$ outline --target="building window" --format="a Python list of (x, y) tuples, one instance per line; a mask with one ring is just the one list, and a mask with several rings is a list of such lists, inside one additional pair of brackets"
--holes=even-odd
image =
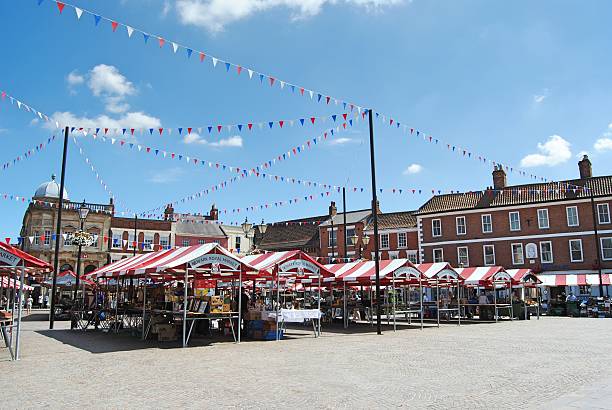
[(579, 222), (578, 211), (577, 206), (569, 206), (571, 207), (566, 207), (567, 225), (569, 227), (575, 227), (579, 226)]
[(609, 206), (606, 202), (602, 204), (597, 204), (598, 216), (598, 222), (601, 224), (609, 224), (610, 222), (610, 217)]
[(235, 248), (237, 252), (240, 252), (241, 246), (241, 238), (240, 236), (236, 236), (235, 239)]
[(523, 244), (513, 244), (511, 245), (512, 255), (512, 263), (515, 265), (520, 265), (524, 264), (524, 259)]
[(469, 258), (468, 247), (457, 247), (457, 258), (459, 267), (465, 267), (469, 266)]
[(337, 245), (337, 230), (329, 230), (328, 233), (328, 239), (329, 247), (333, 247)]
[(436, 248), (434, 249), (433, 250), (433, 261), (434, 263), (438, 262), (442, 262), (444, 261), (443, 250), (442, 248)]
[(153, 250), (153, 248), (154, 236), (151, 234), (146, 234), (144, 240), (144, 248), (142, 249)]
[(160, 246), (162, 249), (166, 249), (169, 248), (169, 237), (161, 237), (160, 235)]
[(94, 233), (90, 233), (92, 236), (92, 243), (89, 247), (98, 248), (99, 244), (99, 235), (98, 235)]
[(73, 233), (71, 232), (64, 232), (63, 234), (65, 235), (63, 245), (66, 246), (71, 246), (72, 244), (72, 237)]
[(381, 249), (388, 249), (389, 247), (389, 234), (385, 233), (381, 234), (380, 235), (380, 241)]
[(492, 225), (492, 218), (490, 214), (486, 214), (481, 216), (482, 226), (482, 232), (485, 233), (492, 233), (493, 230)]
[(583, 257), (582, 240), (580, 239), (569, 240), (569, 242), (570, 258), (571, 262), (581, 262), (583, 261)]
[(608, 237), (606, 238), (602, 238), (600, 239), (602, 255), (602, 259), (605, 260), (612, 260), (612, 237)]
[(133, 249), (135, 248), (134, 244), (137, 247), (138, 244), (134, 242), (136, 242), (136, 236), (133, 234), (135, 233), (129, 233), (128, 236), (128, 249)]
[(183, 239), (182, 244), (183, 247), (186, 247), (190, 246), (190, 240), (188, 239)]
[(49, 246), (51, 243), (51, 231), (49, 230), (45, 230), (44, 233), (44, 245)]
[(520, 231), (521, 228), (520, 223), (520, 214), (518, 211), (514, 211), (509, 213), (509, 217), (510, 229), (512, 231)]
[(36, 231), (34, 233), (34, 245), (40, 245), (40, 238), (39, 233), (40, 232)]
[(198, 245), (203, 245), (205, 244), (205, 240), (203, 239), (198, 239)]
[(442, 236), (442, 232), (441, 221), (440, 219), (433, 219), (432, 222), (432, 236), (434, 237), (438, 237)]
[(495, 265), (495, 250), (494, 245), (485, 245), (483, 246), (484, 264), (486, 266), (491, 266)]
[(346, 231), (346, 236), (345, 241), (347, 245), (348, 246), (352, 246), (350, 238), (353, 236), (355, 236), (355, 229), (353, 228), (347, 228)]
[(466, 220), (465, 216), (458, 216), (460, 217), (456, 217), (456, 234), (459, 235), (465, 235), (466, 233)]
[(121, 234), (113, 233), (112, 236), (112, 248), (121, 248), (122, 246), (122, 236)]
[(407, 258), (411, 263), (416, 264), (418, 263), (418, 259), (417, 252), (416, 250), (411, 250), (407, 252)]
[(539, 209), (537, 210), (538, 220), (538, 227), (541, 229), (548, 229), (549, 227), (549, 220), (548, 209)]
[(402, 233), (398, 233), (398, 247), (401, 248), (406, 248), (407, 246), (407, 233), (403, 232)]
[(545, 242), (540, 242), (540, 254), (542, 264), (553, 263), (553, 255), (552, 242), (548, 241), (543, 241)]

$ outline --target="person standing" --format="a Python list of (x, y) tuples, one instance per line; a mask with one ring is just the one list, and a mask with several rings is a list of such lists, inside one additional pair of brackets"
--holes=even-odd
[(29, 295), (26, 301), (26, 312), (28, 315), (32, 313), (31, 312), (33, 304), (33, 299), (31, 295)]

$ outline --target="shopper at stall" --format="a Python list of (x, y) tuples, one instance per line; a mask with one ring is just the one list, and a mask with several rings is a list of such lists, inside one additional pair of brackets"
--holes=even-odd
[(577, 299), (573, 292), (570, 292), (568, 296), (566, 298), (566, 302), (575, 302)]

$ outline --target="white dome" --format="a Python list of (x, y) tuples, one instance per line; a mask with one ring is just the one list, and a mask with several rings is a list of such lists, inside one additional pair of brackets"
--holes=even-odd
[[(59, 198), (60, 186), (55, 180), (56, 176), (52, 174), (51, 181), (46, 182), (40, 185), (36, 190), (34, 197), (43, 198)], [(65, 188), (64, 190), (63, 197), (64, 200), (69, 200), (68, 194)]]

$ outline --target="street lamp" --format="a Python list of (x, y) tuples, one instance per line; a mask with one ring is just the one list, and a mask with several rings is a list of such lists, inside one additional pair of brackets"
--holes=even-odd
[(261, 224), (257, 225), (257, 227), (259, 231), (262, 235), (264, 235), (267, 229), (267, 224), (265, 224), (263, 219), (262, 218)]
[[(248, 240), (250, 239), (249, 235), (253, 226), (254, 225), (248, 222), (248, 218), (245, 218), (245, 221), (241, 224), (244, 234), (245, 232), (246, 239)], [(252, 243), (249, 243), (249, 251), (251, 248)]]
[(80, 270), (82, 250), (82, 245), (88, 245), (91, 241), (90, 235), (84, 232), (84, 224), (90, 210), (86, 205), (85, 200), (84, 200), (78, 209), (78, 213), (80, 221), (80, 230), (72, 239), (72, 243), (78, 245), (75, 288), (74, 290), (73, 303), (75, 303), (77, 299), (77, 295), (80, 279)]
[[(359, 243), (358, 251), (359, 259), (363, 258), (362, 257), (362, 248), (364, 251), (369, 242), (369, 236), (368, 236), (364, 234), (364, 235), (360, 244)], [(357, 246), (359, 241), (359, 237), (355, 234), (349, 238), (353, 246)], [(362, 247), (363, 244), (363, 249)]]

